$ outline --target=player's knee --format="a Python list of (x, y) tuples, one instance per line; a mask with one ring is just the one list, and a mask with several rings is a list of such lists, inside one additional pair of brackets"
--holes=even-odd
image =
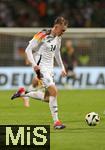
[(48, 89), (50, 97), (51, 96), (57, 96), (57, 90), (56, 86), (50, 86)]

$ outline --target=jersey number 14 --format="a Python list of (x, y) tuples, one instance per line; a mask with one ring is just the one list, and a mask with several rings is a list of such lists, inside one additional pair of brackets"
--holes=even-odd
[(56, 45), (51, 45), (51, 51), (55, 51), (56, 47)]

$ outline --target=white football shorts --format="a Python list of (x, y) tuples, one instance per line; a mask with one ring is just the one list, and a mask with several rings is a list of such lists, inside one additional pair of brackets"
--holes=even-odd
[(47, 88), (52, 85), (55, 85), (54, 78), (54, 74), (52, 72), (48, 71), (41, 71), (41, 73), (43, 77), (41, 78), (43, 83), (43, 87), (44, 86)]

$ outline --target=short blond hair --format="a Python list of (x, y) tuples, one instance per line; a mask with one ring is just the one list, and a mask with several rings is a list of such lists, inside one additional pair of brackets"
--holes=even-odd
[(58, 24), (62, 25), (63, 24), (66, 26), (68, 26), (68, 20), (67, 20), (63, 17), (57, 17), (54, 22), (54, 25)]

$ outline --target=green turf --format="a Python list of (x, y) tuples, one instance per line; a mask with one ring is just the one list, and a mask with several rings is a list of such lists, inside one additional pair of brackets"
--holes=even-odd
[[(48, 104), (33, 100), (31, 100), (31, 104), (30, 108), (25, 108), (24, 109), (22, 100), (10, 101), (10, 97), (13, 92), (14, 91), (0, 91), (0, 124), (30, 124), (28, 125), (34, 124), (32, 125), (39, 124), (50, 124), (51, 126), (51, 150), (105, 150), (105, 113), (104, 115), (105, 107), (105, 91), (103, 90), (71, 90), (69, 91), (60, 91), (58, 96), (59, 112), (60, 119), (65, 123), (67, 127), (66, 129), (57, 131), (52, 128), (53, 124), (48, 106)], [(100, 114), (101, 120), (98, 126), (92, 127), (88, 126), (84, 120), (86, 113), (90, 112), (94, 111)]]

